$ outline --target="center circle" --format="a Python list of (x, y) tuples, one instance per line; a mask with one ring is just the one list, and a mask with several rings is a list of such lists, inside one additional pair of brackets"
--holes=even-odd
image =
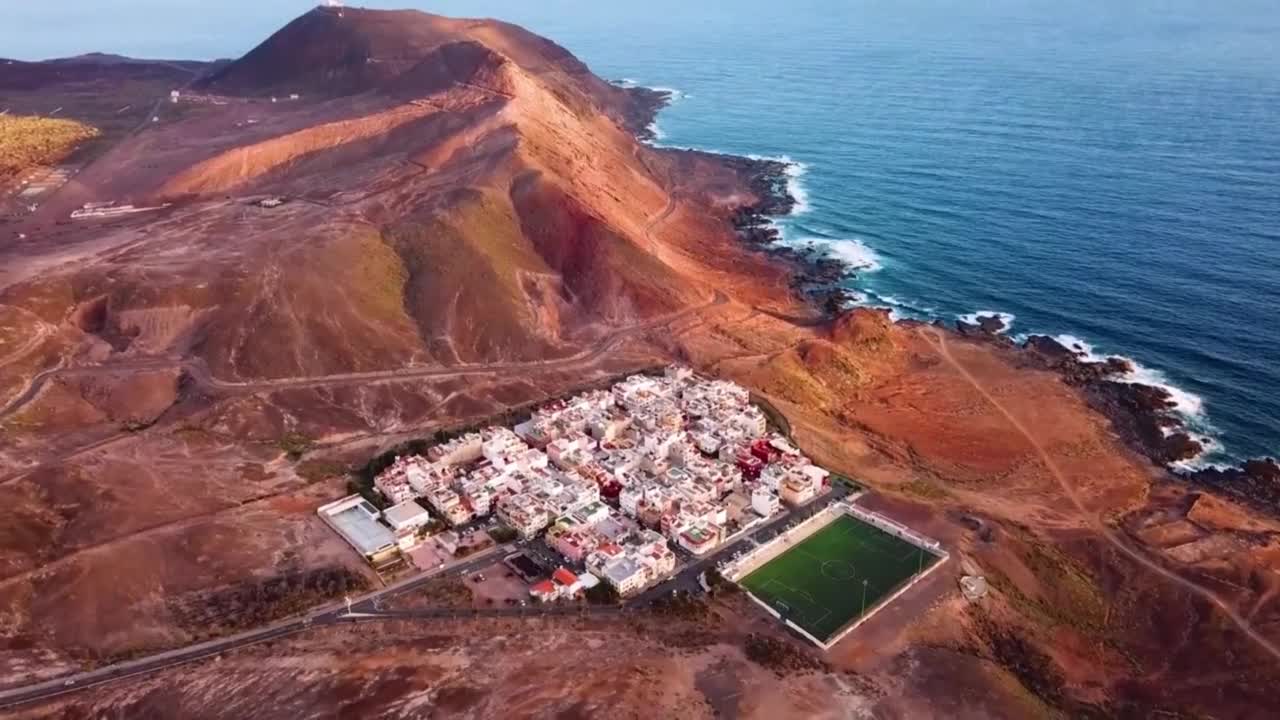
[(833, 580), (842, 581), (852, 580), (856, 577), (856, 573), (851, 563), (841, 561), (829, 560), (823, 562), (820, 569), (823, 576)]

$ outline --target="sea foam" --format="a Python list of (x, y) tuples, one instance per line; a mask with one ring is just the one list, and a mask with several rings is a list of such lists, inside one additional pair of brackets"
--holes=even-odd
[(880, 258), (874, 250), (857, 238), (837, 239), (818, 237), (801, 237), (794, 240), (788, 239), (788, 243), (797, 246), (813, 248), (821, 248), (830, 257), (843, 263), (851, 269), (866, 273), (881, 270), (883, 266)]
[(663, 92), (668, 94), (670, 104), (674, 104), (682, 100), (686, 99), (690, 96), (680, 90), (674, 88), (662, 86), (649, 86), (649, 89), (658, 92)]
[(1016, 315), (1011, 313), (989, 310), (982, 310), (965, 314), (957, 315), (957, 319), (963, 322), (975, 325), (979, 324), (981, 318), (988, 317), (996, 317), (1003, 323), (1003, 327), (999, 331), (1000, 334), (1006, 333), (1011, 327), (1016, 319)]
[(803, 180), (809, 169), (808, 164), (794, 159), (788, 155), (779, 155), (773, 156), (749, 154), (745, 156), (754, 160), (771, 161), (781, 163), (786, 166), (785, 173), (787, 180), (787, 189), (795, 203), (789, 217), (793, 217), (807, 213), (812, 209), (809, 200), (809, 196)]
[(1083, 360), (1090, 362), (1103, 362), (1110, 357), (1115, 357), (1129, 363), (1131, 371), (1117, 378), (1117, 382), (1155, 387), (1167, 392), (1174, 412), (1182, 421), (1182, 428), (1165, 428), (1164, 433), (1166, 437), (1180, 431), (1190, 433), (1203, 447), (1202, 453), (1188, 460), (1174, 463), (1174, 467), (1181, 470), (1192, 471), (1219, 466), (1209, 459), (1220, 456), (1226, 449), (1215, 436), (1217, 430), (1208, 422), (1204, 398), (1173, 384), (1161, 371), (1143, 365), (1132, 358), (1124, 356), (1109, 356), (1099, 352), (1092, 344), (1074, 335), (1061, 334), (1053, 337), (1058, 343), (1074, 352)]
[(1131, 363), (1133, 370), (1121, 379), (1122, 382), (1158, 387), (1168, 393), (1177, 413), (1189, 421), (1197, 428), (1205, 427), (1205, 404), (1202, 397), (1173, 385), (1161, 371), (1143, 366), (1129, 358), (1124, 358)]
[(1132, 358), (1116, 355), (1108, 355), (1098, 352), (1092, 344), (1076, 336), (1068, 334), (1062, 334), (1052, 337), (1058, 343), (1074, 352), (1083, 360), (1090, 362), (1102, 362), (1113, 356), (1125, 361), (1133, 370), (1116, 379), (1120, 382), (1158, 387), (1168, 393), (1177, 413), (1185, 419), (1195, 424), (1196, 429), (1208, 430), (1205, 420), (1205, 404), (1203, 398), (1171, 383), (1162, 372), (1145, 366)]
[(869, 307), (884, 308), (889, 310), (891, 319), (895, 321), (905, 319), (929, 320), (936, 317), (939, 313), (936, 308), (921, 304), (903, 300), (891, 295), (880, 294), (869, 290), (863, 294), (864, 301), (859, 304)]

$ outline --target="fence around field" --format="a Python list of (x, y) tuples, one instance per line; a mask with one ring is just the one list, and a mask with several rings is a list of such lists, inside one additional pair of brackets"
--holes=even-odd
[(878, 514), (850, 504), (842, 504), (843, 509), (846, 513), (889, 534), (941, 557), (946, 555), (939, 542), (914, 531), (900, 523)]
[(843, 512), (838, 509), (844, 506), (836, 502), (765, 543), (757, 546), (751, 551), (729, 563), (722, 571), (723, 576), (734, 582), (738, 582), (755, 570), (789, 550), (793, 545), (807, 538), (836, 520)]
[(891, 593), (879, 599), (868, 609), (840, 628), (826, 640), (821, 640), (788, 619), (784, 619), (778, 611), (745, 588), (748, 597), (774, 617), (824, 650), (828, 650), (854, 630), (949, 560), (949, 553), (942, 548), (941, 543), (915, 531), (889, 518), (845, 502), (835, 503), (726, 566), (722, 573), (727, 579), (740, 584), (741, 580), (756, 570), (789, 550), (797, 543), (812, 535), (844, 515), (848, 515), (925, 551), (937, 558), (928, 568), (912, 576)]

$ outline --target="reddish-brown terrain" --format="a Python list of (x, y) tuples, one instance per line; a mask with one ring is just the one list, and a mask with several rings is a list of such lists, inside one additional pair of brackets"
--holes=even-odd
[[(76, 156), (81, 170), (32, 210), (15, 208), (0, 226), (0, 680), (6, 688), (215, 636), (236, 625), (222, 599), (275, 580), (337, 573), (379, 582), (313, 512), (345, 491), (344, 470), (397, 443), (656, 363), (679, 360), (750, 386), (780, 406), (806, 452), (875, 489), (867, 503), (944, 541), (953, 561), (825, 655), (797, 641), (733, 594), (672, 615), (656, 611), (621, 619), (460, 620), (322, 629), (143, 678), (115, 683), (15, 711), (22, 717), (804, 717), (1276, 717), (1280, 663), (1280, 522), (1231, 498), (1189, 485), (1137, 454), (1080, 388), (1015, 348), (861, 311), (826, 321), (792, 290), (796, 266), (740, 243), (732, 222), (770, 205), (768, 164), (652, 148), (637, 141), (655, 108), (653, 95), (604, 84), (562, 48), (511, 25), (407, 13), (315, 9), (239, 60), (221, 67), (96, 61), (0, 69), (4, 103), (75, 95), (71, 117), (104, 131)], [(101, 218), (69, 219), (85, 203), (111, 201), (159, 210)], [(960, 574), (985, 575), (992, 594), (970, 605), (955, 588)], [(137, 100), (111, 99), (107, 73), (125, 73)], [(146, 113), (125, 127), (110, 113), (146, 96)]]

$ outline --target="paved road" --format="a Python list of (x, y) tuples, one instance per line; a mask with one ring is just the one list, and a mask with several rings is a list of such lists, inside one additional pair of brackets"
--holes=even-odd
[[(229, 651), (281, 638), (319, 626), (327, 626), (350, 621), (345, 603), (336, 603), (317, 609), (306, 615), (243, 633), (112, 665), (107, 667), (10, 690), (0, 691), (0, 709), (54, 698), (61, 695), (112, 682), (151, 673), (222, 654)], [(445, 576), (456, 575), (489, 565), (512, 546), (496, 546), (448, 566), (411, 577), (353, 600), (351, 607), (353, 613), (380, 613), (376, 606), (380, 600), (407, 593), (432, 580)]]
[(748, 550), (759, 544), (767, 542), (782, 532), (791, 524), (806, 519), (831, 504), (846, 498), (851, 490), (836, 482), (829, 492), (814, 499), (802, 506), (785, 511), (776, 518), (756, 528), (752, 529), (736, 540), (722, 546), (703, 558), (693, 560), (682, 567), (673, 578), (657, 585), (628, 600), (628, 604), (634, 606), (647, 606), (660, 597), (679, 591), (697, 593), (702, 590), (698, 578), (703, 572), (714, 567), (717, 562), (730, 556), (735, 552)]
[(799, 508), (788, 511), (703, 558), (688, 563), (671, 578), (626, 601), (623, 605), (549, 605), (462, 609), (458, 608), (382, 609), (381, 601), (413, 591), (424, 584), (442, 577), (463, 575), (490, 565), (503, 555), (520, 548), (514, 544), (493, 547), (440, 569), (419, 574), (352, 600), (349, 612), (345, 603), (330, 604), (305, 615), (258, 629), (69, 676), (0, 692), (0, 708), (47, 700), (95, 686), (152, 673), (221, 654), (233, 650), (289, 636), (316, 627), (330, 626), (341, 623), (488, 617), (593, 616), (618, 615), (642, 610), (658, 599), (678, 591), (695, 594), (701, 591), (697, 578), (719, 560), (736, 551), (749, 549), (754, 543), (766, 541), (779, 533), (790, 523), (800, 520), (845, 497), (849, 491), (838, 483), (830, 492)]

